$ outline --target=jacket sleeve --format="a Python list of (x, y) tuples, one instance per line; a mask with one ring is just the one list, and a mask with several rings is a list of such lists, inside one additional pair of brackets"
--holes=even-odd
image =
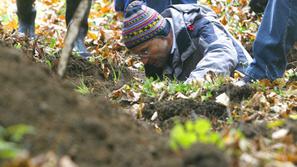
[(233, 44), (231, 39), (226, 32), (223, 26), (218, 23), (213, 22), (209, 22), (199, 27), (199, 26), (195, 28), (198, 32), (199, 41), (199, 45), (201, 45), (204, 50), (204, 54), (203, 58), (199, 61), (194, 70), (190, 73), (189, 78), (185, 81), (188, 83), (194, 80), (199, 80), (203, 79), (205, 75), (208, 71), (212, 71), (220, 75), (230, 75), (235, 68), (238, 62), (236, 49)]

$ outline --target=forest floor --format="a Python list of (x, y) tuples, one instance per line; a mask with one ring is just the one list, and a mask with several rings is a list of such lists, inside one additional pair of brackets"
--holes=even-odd
[[(207, 82), (197, 85), (189, 85), (170, 80), (156, 81), (144, 77), (142, 64), (127, 51), (121, 42), (121, 15), (114, 12), (110, 1), (94, 1), (90, 15), (90, 30), (86, 39), (86, 43), (93, 56), (87, 61), (74, 54), (70, 58), (64, 78), (59, 78), (56, 71), (66, 29), (64, 18), (65, 7), (64, 1), (42, 0), (37, 2), (38, 14), (36, 22), (37, 39), (32, 40), (18, 36), (16, 19), (14, 0), (3, 0), (0, 9), (0, 165), (7, 167), (38, 167), (53, 166), (69, 167), (80, 166), (84, 167), (107, 166), (196, 166), (210, 167), (215, 166), (250, 167), (292, 167), (297, 165), (297, 70), (296, 65), (297, 49), (292, 50), (289, 57), (289, 64), (285, 76), (272, 83), (265, 80), (241, 87), (234, 85), (241, 75), (222, 78), (209, 73), (206, 77)], [(247, 1), (226, 1), (212, 0), (207, 3), (218, 13), (226, 11), (224, 15), (220, 15), (220, 20), (249, 51), (261, 18), (248, 10)], [(22, 134), (22, 128), (13, 131), (17, 125), (24, 125), (32, 127), (32, 132), (24, 136), (23, 140), (18, 140)], [(7, 155), (8, 145), (18, 150), (16, 155), (9, 159), (3, 157)]]

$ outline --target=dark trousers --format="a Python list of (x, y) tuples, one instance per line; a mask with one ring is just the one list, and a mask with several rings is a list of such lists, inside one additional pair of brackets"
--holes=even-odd
[(263, 16), (261, 25), (259, 28), (256, 39), (253, 46), (254, 60), (248, 68), (246, 74), (250, 77), (254, 79), (265, 79), (274, 80), (282, 77), (285, 72), (287, 64), (287, 56), (289, 51), (297, 40), (297, 0), (269, 0)]
[[(34, 23), (36, 12), (35, 8), (34, 7), (34, 1), (36, 0), (17, 0), (17, 9), (18, 9), (17, 13), (20, 21), (21, 21), (26, 24), (30, 25), (30, 24)], [(76, 10), (81, 0), (67, 0), (66, 3), (66, 21), (67, 27), (71, 21)], [(92, 0), (89, 0), (88, 9), (88, 10), (83, 19), (81, 23), (80, 34), (84, 36), (85, 36), (88, 30), (88, 16), (90, 11)]]
[[(147, 6), (159, 12), (160, 13), (164, 10), (170, 5), (175, 4), (184, 4), (193, 3), (197, 3), (197, 0), (142, 0), (140, 1), (144, 1)], [(119, 12), (124, 12), (126, 8), (129, 4), (130, 3), (135, 0), (115, 0), (114, 2), (115, 6), (115, 10)]]

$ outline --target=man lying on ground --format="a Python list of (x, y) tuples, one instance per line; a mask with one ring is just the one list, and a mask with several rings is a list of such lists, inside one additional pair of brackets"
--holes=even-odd
[(153, 9), (149, 8), (139, 1), (134, 1), (127, 7), (124, 20), (124, 24), (122, 33), (123, 41), (127, 48), (139, 56), (145, 67), (145, 72), (148, 77), (162, 78), (164, 75), (170, 78), (175, 78), (188, 83), (203, 80), (205, 75), (209, 71), (215, 72), (216, 74), (228, 76), (233, 74), (234, 70), (244, 73), (246, 68), (252, 60), (250, 56), (240, 43), (236, 41), (217, 19), (216, 14), (206, 6), (198, 4), (183, 4), (171, 6), (160, 14)]

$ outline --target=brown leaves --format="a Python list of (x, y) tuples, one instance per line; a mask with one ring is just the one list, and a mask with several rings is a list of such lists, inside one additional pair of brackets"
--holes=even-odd
[(248, 4), (248, 0), (239, 0), (239, 2), (242, 6), (246, 6)]
[(249, 101), (248, 105), (247, 106), (255, 109), (258, 110), (266, 112), (268, 112), (270, 108), (270, 104), (267, 100), (267, 99), (264, 94), (263, 92), (257, 92)]
[(47, 5), (51, 5), (55, 3), (59, 2), (59, 0), (43, 0), (41, 1)]
[(251, 49), (252, 43), (255, 39), (255, 35), (254, 35), (257, 31), (261, 19), (258, 15), (256, 18), (255, 14), (250, 12), (249, 9), (248, 4), (249, 0), (226, 0), (228, 1), (220, 0), (205, 0), (201, 2), (209, 5), (219, 17), (219, 19), (223, 25), (225, 25), (232, 35), (237, 39), (249, 50)]
[(297, 154), (280, 154), (275, 157), (277, 159), (275, 160), (283, 161), (287, 161), (291, 162), (295, 164), (297, 164)]
[[(267, 80), (263, 80), (254, 84), (255, 92), (250, 98), (242, 100), (238, 103), (230, 102), (231, 96), (225, 92), (219, 92), (221, 85), (217, 87), (213, 85), (219, 85), (215, 75), (209, 73), (205, 78), (207, 84), (202, 82), (191, 85), (182, 85), (174, 81), (148, 82), (143, 81), (143, 77), (138, 78), (140, 72), (143, 76), (143, 71), (134, 71), (131, 78), (131, 82), (127, 83), (117, 90), (112, 91), (110, 98), (121, 104), (128, 106), (127, 112), (131, 113), (136, 118), (141, 118), (142, 112), (145, 105), (154, 101), (168, 101), (180, 98), (210, 101), (218, 100), (216, 101), (223, 104), (230, 110), (231, 121), (223, 120), (214, 120), (213, 122), (222, 126), (217, 127), (224, 138), (226, 145), (226, 154), (230, 153), (239, 166), (243, 166), (247, 165), (254, 166), (260, 165), (265, 166), (293, 166), (296, 161), (297, 149), (293, 131), (285, 125), (287, 117), (297, 121), (297, 82), (291, 79), (288, 83), (288, 76), (282, 79), (271, 82)], [(11, 46), (19, 47), (20, 46), (25, 47), (31, 54), (35, 61), (42, 62), (46, 62), (47, 58), (57, 55), (63, 44), (63, 40), (66, 30), (64, 12), (64, 5), (63, 1), (55, 0), (47, 0), (37, 1), (39, 14), (36, 23), (37, 40), (27, 44), (26, 39), (18, 38), (10, 33), (17, 29), (17, 20), (10, 7), (12, 0), (1, 1), (0, 12), (0, 19), (3, 31), (0, 29), (1, 39), (11, 41)], [(104, 79), (109, 79), (113, 77), (116, 70), (123, 66), (136, 70), (141, 69), (143, 70), (143, 66), (136, 60), (126, 55), (126, 50), (121, 42), (121, 24), (120, 19), (123, 17), (113, 12), (110, 1), (94, 1), (89, 18), (90, 29), (85, 41), (89, 51), (93, 53), (92, 62), (99, 64), (98, 68), (102, 68)], [(249, 0), (203, 0), (211, 5), (211, 7), (219, 16), (220, 21), (229, 29), (229, 31), (247, 47), (251, 47), (252, 42), (255, 38), (255, 33), (260, 22), (260, 17), (250, 13), (247, 6)], [(241, 132), (236, 131), (234, 127), (239, 122), (247, 123), (262, 122), (267, 122), (271, 126), (269, 135), (259, 134), (252, 138), (242, 137)], [(72, 164), (66, 159), (62, 160), (51, 155), (47, 158), (44, 154), (42, 158), (42, 163), (46, 165), (47, 159), (54, 159), (55, 164)], [(159, 113), (155, 112), (150, 119), (153, 120), (158, 119)], [(233, 80), (225, 78), (223, 84), (229, 84)], [(239, 73), (234, 75), (236, 80), (242, 76)], [(280, 120), (284, 123), (280, 124), (274, 123)], [(160, 131), (162, 129), (155, 127)], [(64, 167), (73, 167), (67, 165)]]
[(223, 25), (227, 25), (228, 22), (226, 16), (224, 15), (220, 20), (220, 21)]
[(111, 6), (107, 5), (105, 6), (103, 6), (100, 10), (101, 13), (107, 13), (111, 11)]
[(127, 102), (132, 104), (133, 103), (139, 102), (139, 101), (141, 97), (141, 93), (133, 91), (129, 85), (124, 85), (124, 86), (117, 90), (114, 90), (110, 96), (110, 97), (115, 99), (119, 99), (120, 102)]

